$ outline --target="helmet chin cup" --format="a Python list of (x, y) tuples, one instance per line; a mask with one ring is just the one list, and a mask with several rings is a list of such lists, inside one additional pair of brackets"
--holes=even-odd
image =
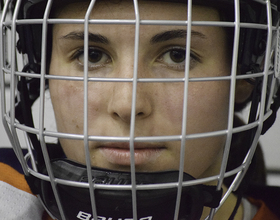
[[(166, 171), (164, 172), (136, 173), (136, 184), (141, 187), (136, 191), (137, 199), (137, 213), (138, 219), (167, 220), (173, 219), (174, 216), (177, 198), (179, 171)], [(133, 219), (133, 210), (131, 182), (131, 173), (115, 171), (97, 168), (92, 168), (92, 181), (95, 187), (94, 193), (97, 215), (106, 219)], [(53, 160), (51, 164), (55, 178), (68, 181), (72, 181), (66, 184), (58, 183), (56, 187), (63, 209), (66, 218), (70, 220), (78, 219), (82, 216), (93, 217), (89, 187), (78, 187), (71, 183), (71, 182), (88, 183), (87, 172), (87, 167), (66, 159)], [(222, 191), (216, 191), (216, 186), (197, 185), (193, 186), (183, 186), (180, 201), (179, 220), (195, 220), (201, 217), (204, 206), (214, 208), (218, 207), (222, 195)], [(29, 178), (36, 179), (32, 189), (34, 193), (39, 194), (45, 206), (52, 215), (58, 219), (62, 219), (60, 215), (51, 184), (49, 181), (42, 180), (29, 176)], [(183, 173), (183, 181), (195, 180), (190, 174)], [(154, 185), (158, 183), (158, 187), (154, 187), (145, 189), (145, 185)], [(124, 190), (118, 190), (124, 186), (129, 186)], [(110, 188), (104, 186), (110, 185)], [(43, 171), (47, 174), (47, 170)]]

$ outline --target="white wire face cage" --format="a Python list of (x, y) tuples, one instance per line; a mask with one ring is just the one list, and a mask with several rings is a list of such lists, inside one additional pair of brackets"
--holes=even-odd
[[(178, 1), (83, 1), (7, 0), (2, 14), (1, 28), (1, 106), (3, 123), (33, 193), (37, 194), (51, 216), (55, 219), (126, 219), (157, 220), (214, 218), (233, 191), (244, 190), (254, 177), (254, 154), (257, 149), (259, 137), (273, 124), (280, 104), (279, 80), (280, 56), (279, 1), (240, 1), (236, 0)], [(5, 84), (8, 80), (10, 99), (6, 105)], [(26, 139), (23, 144), (17, 136), (22, 132)], [(248, 112), (243, 114), (245, 106)], [(48, 115), (54, 110), (54, 116)]]

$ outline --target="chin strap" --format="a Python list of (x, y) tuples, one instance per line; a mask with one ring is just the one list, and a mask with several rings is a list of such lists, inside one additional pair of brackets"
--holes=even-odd
[[(106, 220), (133, 219), (132, 204), (132, 194), (131, 189), (121, 190), (116, 188), (119, 186), (131, 185), (131, 173), (115, 171), (97, 168), (92, 168), (92, 180), (97, 187), (94, 190), (96, 209), (99, 217)], [(174, 219), (175, 208), (177, 199), (177, 186), (174, 187), (138, 189), (136, 193), (137, 197), (137, 214), (139, 220), (167, 220)], [(195, 220), (200, 219), (205, 206), (212, 208), (218, 207), (222, 196), (222, 191), (216, 191), (216, 186), (197, 185), (193, 186), (183, 186), (181, 196), (179, 216), (178, 220)], [(89, 189), (75, 186), (75, 184), (57, 184), (57, 189), (63, 209), (66, 218), (71, 220), (88, 218), (93, 219)], [(88, 183), (87, 167), (65, 159), (60, 159), (51, 162), (51, 164), (54, 176), (59, 179), (67, 180), (82, 183)], [(52, 215), (58, 219), (61, 219), (60, 215), (50, 182), (39, 179), (33, 176), (26, 177), (34, 194), (39, 194), (45, 206)], [(137, 185), (174, 183), (178, 182), (179, 171), (164, 171), (166, 172), (140, 173), (136, 173), (136, 179)], [(183, 181), (188, 181), (195, 179), (184, 172)], [(98, 187), (104, 185), (113, 185), (107, 189)]]

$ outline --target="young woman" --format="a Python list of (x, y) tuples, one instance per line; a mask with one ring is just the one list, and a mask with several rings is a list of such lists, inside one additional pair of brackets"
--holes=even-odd
[[(19, 108), (14, 106), (8, 123), (11, 130), (9, 134), (16, 153), (23, 166), (26, 179), (33, 193), (37, 194), (52, 218), (57, 219), (196, 219), (261, 219), (262, 214), (271, 219), (277, 218), (265, 205), (259, 206), (259, 202), (243, 197), (243, 190), (238, 196), (231, 193), (240, 183), (251, 162), (263, 125), (263, 121), (271, 114), (270, 103), (278, 103), (272, 99), (279, 86), (271, 55), (275, 48), (275, 35), (278, 16), (277, 7), (273, 3), (220, 1), (104, 1), (39, 1), (15, 2), (13, 13), (16, 22), (10, 22), (4, 10), (2, 29), (11, 26), (13, 39), (10, 46), (15, 47), (15, 30), (19, 33), (18, 50), (29, 57), (23, 71), (16, 71), (13, 50), (10, 69), (2, 62), (3, 73), (11, 73), (11, 86), (19, 79), (18, 87), (20, 100)], [(48, 130), (45, 126), (45, 89), (49, 89), (57, 130)], [(24, 159), (15, 135), (17, 129), (25, 131), (28, 139), (28, 155)], [(251, 107), (248, 122), (235, 126), (237, 118), (234, 113), (251, 101)], [(227, 162), (232, 160), (232, 151), (237, 151), (241, 148), (246, 148), (246, 154), (232, 170), (226, 172)], [(39, 125), (33, 125), (31, 106), (39, 94)], [(238, 139), (246, 131), (246, 141), (236, 147), (232, 144), (232, 139)], [(222, 183), (227, 176), (235, 176), (231, 186)], [(56, 137), (56, 143), (51, 145), (46, 142), (46, 137)], [(6, 32), (2, 31), (2, 45), (8, 44), (4, 36)], [(23, 125), (18, 124), (14, 117)]]

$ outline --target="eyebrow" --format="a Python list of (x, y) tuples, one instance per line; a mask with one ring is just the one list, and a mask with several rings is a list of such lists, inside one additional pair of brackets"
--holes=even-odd
[[(187, 36), (187, 34), (186, 30), (180, 29), (177, 30), (175, 30), (165, 31), (160, 33), (153, 36), (150, 41), (151, 44), (154, 44), (180, 38), (184, 40)], [(105, 44), (109, 44), (111, 42), (104, 36), (99, 34), (89, 33), (88, 37), (90, 42), (101, 43)], [(79, 40), (83, 41), (84, 39), (84, 32), (80, 31), (82, 32), (71, 32), (60, 38), (62, 39)], [(202, 39), (206, 39), (206, 37), (203, 33), (195, 31), (192, 31), (191, 34), (192, 36), (196, 36), (202, 38)]]
[[(167, 41), (179, 38), (185, 39), (187, 36), (187, 31), (182, 29), (177, 29), (179, 30), (173, 30), (162, 32), (158, 34), (157, 34), (151, 38), (150, 43), (153, 44)], [(206, 39), (206, 37), (203, 33), (195, 31), (192, 31), (191, 34), (192, 36), (196, 36), (202, 38), (202, 39)]]
[[(88, 36), (89, 41), (92, 42), (105, 44), (109, 44), (109, 41), (107, 37), (106, 39), (106, 37), (99, 34), (89, 33)], [(84, 41), (84, 36), (85, 38), (84, 32), (71, 32), (66, 35), (61, 37), (61, 39), (62, 39), (79, 40)]]

